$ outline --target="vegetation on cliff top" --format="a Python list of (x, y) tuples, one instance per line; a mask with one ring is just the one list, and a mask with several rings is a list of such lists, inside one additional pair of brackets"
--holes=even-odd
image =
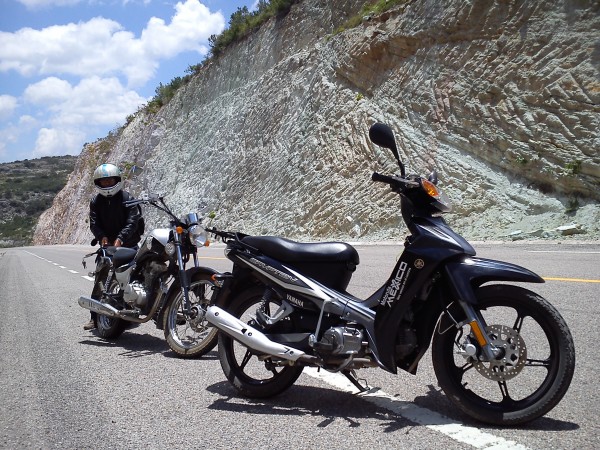
[[(213, 35), (209, 37), (210, 54), (206, 60), (198, 64), (189, 66), (184, 77), (174, 77), (168, 84), (160, 84), (155, 90), (155, 95), (144, 108), (146, 112), (155, 113), (172, 99), (179, 88), (188, 83), (194, 75), (199, 74), (205, 64), (219, 57), (230, 46), (243, 39), (260, 28), (265, 22), (274, 17), (283, 17), (289, 12), (293, 4), (300, 2), (302, 0), (259, 0), (255, 10), (249, 11), (247, 7), (238, 8), (230, 17), (229, 26), (220, 35)], [(407, 3), (407, 0), (367, 0), (361, 11), (336, 30), (336, 33), (358, 26), (363, 20), (367, 16), (380, 14), (400, 4)], [(127, 124), (133, 120), (134, 114), (127, 118)]]
[(0, 247), (8, 247), (21, 246), (30, 244), (35, 226), (41, 213), (50, 207), (55, 196), (65, 185), (69, 175), (73, 171), (77, 157), (68, 155), (67, 156), (45, 157), (39, 159), (19, 161), (0, 164)]

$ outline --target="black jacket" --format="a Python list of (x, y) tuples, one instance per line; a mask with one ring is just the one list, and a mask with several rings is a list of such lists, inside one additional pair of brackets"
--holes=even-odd
[(127, 192), (121, 191), (112, 197), (108, 198), (98, 194), (90, 201), (90, 228), (95, 238), (101, 241), (102, 237), (107, 237), (111, 246), (118, 237), (124, 247), (135, 247), (139, 241), (143, 231), (139, 230), (138, 222), (142, 219), (140, 206), (125, 207), (123, 202), (132, 198)]

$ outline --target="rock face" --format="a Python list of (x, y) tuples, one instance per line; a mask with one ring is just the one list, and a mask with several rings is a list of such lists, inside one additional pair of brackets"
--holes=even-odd
[[(88, 202), (92, 194), (91, 173), (99, 162), (136, 163), (146, 168), (139, 182), (149, 191), (166, 193), (166, 201), (178, 214), (194, 210), (204, 201), (217, 213), (216, 226), (256, 234), (277, 234), (299, 239), (402, 239), (407, 231), (399, 218), (399, 200), (383, 186), (370, 182), (371, 172), (397, 173), (391, 153), (368, 142), (368, 127), (377, 120), (393, 127), (407, 172), (425, 175), (435, 167), (442, 187), (454, 202), (453, 213), (446, 217), (453, 227), (469, 238), (499, 239), (518, 229), (528, 231), (553, 229), (574, 222), (587, 238), (600, 238), (600, 5), (595, 0), (410, 1), (382, 15), (364, 18), (360, 26), (338, 33), (332, 32), (361, 9), (362, 0), (305, 0), (293, 6), (287, 17), (274, 19), (209, 64), (156, 115), (138, 115), (121, 133), (85, 147), (66, 187), (39, 220), (34, 243), (87, 243), (91, 237), (87, 221)], [(146, 209), (147, 228), (166, 225), (166, 217)]]

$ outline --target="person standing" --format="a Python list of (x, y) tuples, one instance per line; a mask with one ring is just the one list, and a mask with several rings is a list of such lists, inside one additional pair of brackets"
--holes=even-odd
[[(96, 239), (103, 247), (108, 246), (137, 248), (141, 236), (140, 223), (142, 219), (140, 206), (126, 206), (124, 202), (133, 198), (130, 194), (122, 189), (122, 178), (120, 169), (114, 164), (102, 164), (95, 169), (93, 176), (95, 187), (97, 193), (91, 201), (89, 209), (90, 229)], [(83, 326), (84, 330), (93, 330), (96, 326), (96, 313), (92, 311), (90, 321)], [(101, 286), (95, 283), (91, 297), (99, 300), (101, 293)], [(96, 275), (96, 280), (104, 278)]]

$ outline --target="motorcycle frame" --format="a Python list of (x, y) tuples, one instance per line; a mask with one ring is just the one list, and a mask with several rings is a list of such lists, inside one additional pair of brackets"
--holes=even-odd
[[(428, 348), (437, 324), (442, 316), (454, 302), (462, 309), (460, 324), (454, 321), (456, 327), (467, 323), (482, 330), (488, 326), (473, 306), (478, 302), (474, 291), (480, 286), (490, 281), (545, 282), (542, 278), (525, 268), (509, 263), (475, 257), (475, 250), (466, 240), (452, 230), (441, 217), (412, 217), (409, 226), (411, 234), (406, 240), (404, 249), (386, 283), (364, 300), (326, 286), (314, 279), (302, 274), (293, 268), (261, 253), (237, 239), (228, 241), (226, 255), (234, 264), (232, 276), (226, 277), (217, 294), (216, 305), (225, 308), (235, 295), (250, 286), (258, 283), (282, 293), (283, 299), (295, 308), (311, 309), (321, 311), (314, 335), (318, 341), (321, 333), (321, 320), (326, 313), (338, 315), (343, 321), (359, 323), (365, 330), (369, 347), (378, 365), (391, 373), (397, 373), (398, 367), (412, 374), (416, 372), (420, 360)], [(397, 360), (395, 353), (396, 337), (400, 324), (408, 314), (413, 314), (412, 323), (416, 323), (418, 347), (409, 355)], [(484, 342), (480, 342), (484, 358), (493, 358), (496, 351), (483, 332)], [(420, 304), (427, 307), (414, 308)]]

